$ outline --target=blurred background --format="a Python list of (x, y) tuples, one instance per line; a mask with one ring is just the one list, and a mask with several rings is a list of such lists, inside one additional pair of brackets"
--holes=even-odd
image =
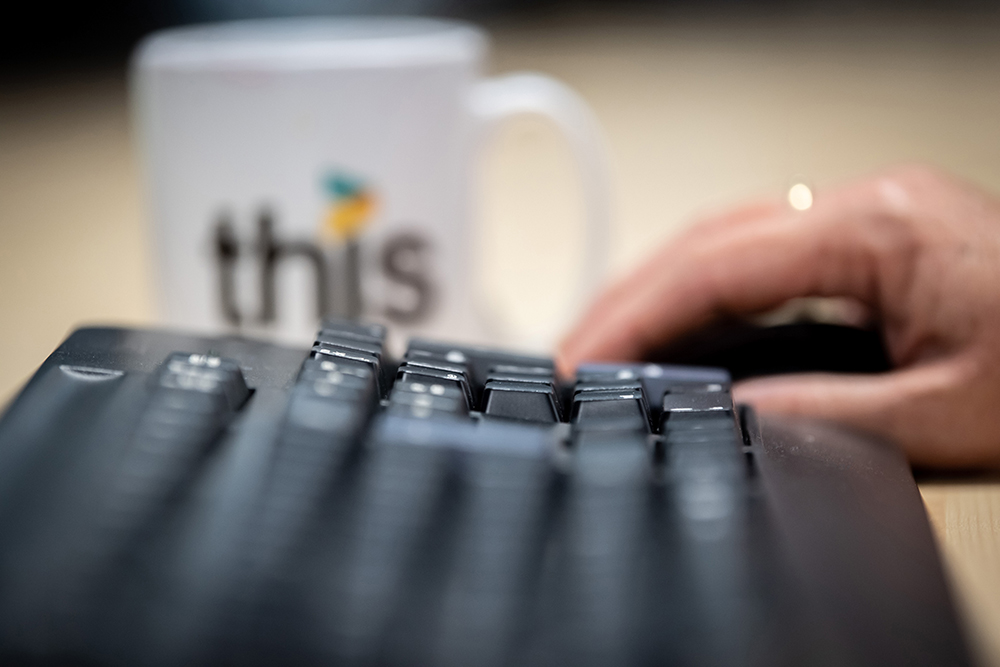
[[(144, 208), (130, 128), (126, 81), (128, 55), (138, 39), (154, 29), (194, 22), (299, 14), (420, 14), (457, 17), (482, 23), (494, 37), (490, 71), (539, 70), (568, 82), (593, 106), (604, 129), (613, 167), (614, 197), (613, 271), (620, 274), (658, 243), (705, 213), (748, 197), (781, 195), (799, 179), (819, 190), (900, 162), (929, 161), (1000, 193), (1000, 14), (988, 2), (840, 2), (689, 0), (579, 2), (512, 0), (113, 0), (104, 3), (28, 2), (0, 23), (0, 350), (0, 404), (6, 400), (72, 328), (87, 321), (140, 324), (154, 321)], [(511, 122), (484, 160), (478, 263), (487, 300), (527, 332), (565, 293), (576, 264), (566, 247), (574, 247), (583, 205), (572, 160), (560, 136), (542, 121)], [(953, 569), (987, 652), (1000, 665), (1000, 599), (977, 591), (1000, 591), (1000, 575), (982, 566), (999, 558), (995, 523), (983, 559)], [(945, 534), (948, 509), (929, 486), (924, 493), (940, 536)]]
[[(117, 0), (99, 5), (64, 2), (34, 3), (0, 29), (0, 343), (0, 399), (9, 396), (72, 327), (84, 322), (147, 323), (154, 318), (143, 202), (130, 128), (126, 78), (128, 56), (139, 38), (155, 29), (194, 22), (298, 14), (420, 14), (452, 16), (482, 23), (493, 35), (491, 72), (531, 69), (551, 74), (573, 86), (594, 108), (605, 131), (613, 168), (614, 226), (611, 251), (613, 272), (621, 273), (662, 240), (708, 211), (751, 197), (778, 195), (799, 179), (819, 189), (901, 162), (928, 161), (1000, 191), (1000, 85), (1000, 16), (985, 3), (905, 2), (865, 3), (667, 0), (636, 2), (489, 0), (255, 0)], [(531, 118), (509, 123), (484, 157), (477, 261), (486, 300), (527, 339), (570, 292), (577, 272), (582, 197), (571, 157), (556, 129)]]

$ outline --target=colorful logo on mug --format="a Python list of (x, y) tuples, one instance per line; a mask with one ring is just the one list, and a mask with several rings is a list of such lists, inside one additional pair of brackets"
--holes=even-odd
[(322, 225), (323, 233), (330, 238), (345, 241), (357, 238), (371, 220), (377, 205), (376, 197), (360, 179), (337, 172), (328, 175), (324, 180), (323, 185), (329, 201)]

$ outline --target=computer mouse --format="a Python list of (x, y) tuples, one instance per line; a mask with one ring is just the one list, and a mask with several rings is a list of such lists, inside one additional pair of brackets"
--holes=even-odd
[(721, 367), (727, 369), (734, 380), (765, 375), (808, 372), (871, 373), (885, 372), (893, 367), (879, 330), (810, 321), (768, 326), (763, 326), (743, 321), (728, 321), (710, 326), (649, 354), (646, 359), (652, 362)]

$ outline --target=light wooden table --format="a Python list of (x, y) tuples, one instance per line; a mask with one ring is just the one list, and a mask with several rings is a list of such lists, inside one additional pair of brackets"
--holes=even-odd
[(959, 481), (935, 480), (923, 481), (919, 486), (946, 565), (972, 643), (983, 665), (1000, 665), (1000, 478), (995, 476), (985, 479), (971, 479)]
[[(809, 19), (702, 23), (645, 16), (619, 20), (597, 17), (522, 26), (496, 25), (493, 70), (536, 69), (558, 76), (579, 90), (593, 106), (606, 130), (616, 193), (612, 264), (620, 272), (648, 251), (650, 245), (682, 228), (697, 213), (750, 195), (781, 191), (798, 175), (819, 188), (890, 164), (914, 160), (933, 162), (1000, 192), (1000, 45), (990, 24), (876, 20), (847, 26)], [(4, 401), (71, 329), (83, 322), (150, 323), (153, 315), (140, 187), (130, 140), (123, 73), (119, 70), (91, 70), (0, 85), (0, 380), (0, 401)], [(528, 336), (560, 327), (545, 315), (570, 289), (578, 240), (579, 186), (561, 139), (541, 122), (512, 123), (483, 162), (484, 195), (479, 254), (486, 297)], [(920, 487), (972, 638), (984, 663), (1000, 666), (1000, 478), (924, 480)], [(543, 283), (549, 290), (525, 289)]]

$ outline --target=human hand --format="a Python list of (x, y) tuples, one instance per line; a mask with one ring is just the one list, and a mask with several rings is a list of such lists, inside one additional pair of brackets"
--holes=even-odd
[(926, 167), (906, 167), (817, 195), (811, 208), (800, 213), (776, 200), (757, 203), (705, 220), (661, 247), (643, 266), (604, 293), (562, 343), (556, 359), (562, 371), (570, 372), (582, 361), (633, 359), (723, 317), (768, 311), (797, 296), (849, 297), (866, 306), (881, 328), (895, 370), (876, 375), (797, 374), (748, 380), (733, 387), (736, 400), (753, 404), (759, 411), (805, 415), (834, 420), (888, 437), (898, 443), (915, 464), (939, 467), (1000, 466), (1000, 200)]

